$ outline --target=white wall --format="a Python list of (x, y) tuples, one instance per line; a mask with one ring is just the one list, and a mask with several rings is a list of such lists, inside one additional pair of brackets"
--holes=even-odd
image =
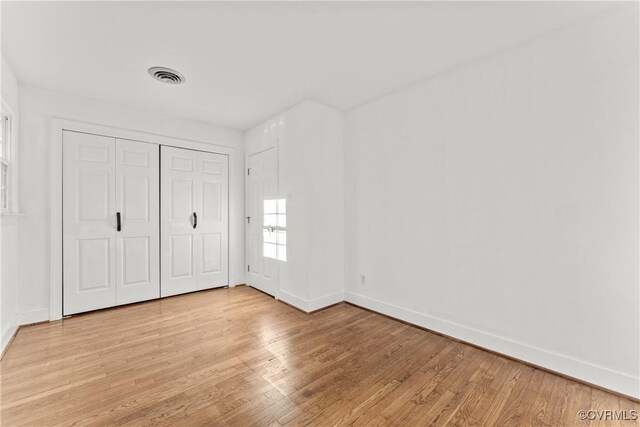
[[(18, 232), (17, 232), (19, 217), (12, 215), (0, 215), (0, 354), (3, 350), (15, 332), (17, 327), (16, 310), (16, 292), (18, 284), (17, 257)], [(18, 83), (10, 66), (2, 56), (1, 61), (1, 71), (0, 88), (2, 99), (12, 110), (13, 114), (18, 114)], [(19, 206), (12, 206), (12, 210), (17, 210)], [(18, 117), (12, 117), (17, 121)]]
[[(308, 258), (314, 261), (308, 265), (309, 310), (314, 310), (343, 300), (344, 284), (344, 115), (332, 109), (316, 103), (307, 103), (309, 118), (307, 126), (309, 138), (307, 147), (305, 168), (308, 179), (309, 249)], [(300, 141), (284, 138), (288, 144), (298, 144)]]
[(6, 60), (3, 55), (1, 58), (1, 86), (2, 98), (12, 106), (16, 109), (18, 106), (18, 82), (11, 66)]
[(0, 347), (0, 353), (3, 351), (17, 329), (18, 323), (16, 308), (17, 304), (16, 294), (18, 285), (17, 258), (18, 233), (17, 233), (19, 217), (2, 215), (0, 219), (0, 329), (2, 333)]
[(306, 311), (312, 311), (343, 300), (344, 278), (344, 215), (343, 150), (343, 113), (311, 101), (306, 101), (247, 132), (246, 151), (249, 155), (274, 146), (278, 147), (278, 198), (287, 199), (287, 261), (278, 263), (279, 288), (276, 297)]
[(346, 113), (346, 300), (635, 397), (640, 397), (639, 212), (638, 3), (630, 3), (612, 13), (539, 38), (528, 43), (434, 77)]
[(244, 283), (244, 174), (244, 133), (201, 122), (179, 119), (149, 112), (129, 109), (99, 101), (54, 92), (27, 85), (20, 85), (21, 124), (20, 128), (21, 150), (20, 190), (22, 207), (26, 214), (19, 224), (20, 241), (18, 249), (18, 266), (21, 285), (17, 295), (18, 309), (23, 318), (35, 321), (47, 319), (49, 315), (49, 191), (49, 149), (52, 117), (57, 117), (131, 130), (233, 147), (238, 152), (233, 157), (231, 168), (233, 174), (230, 178), (230, 281), (232, 285)]

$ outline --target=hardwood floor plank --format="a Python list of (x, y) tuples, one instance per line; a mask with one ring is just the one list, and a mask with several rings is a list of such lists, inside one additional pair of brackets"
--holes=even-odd
[(528, 366), (524, 374), (520, 377), (508, 399), (497, 422), (500, 425), (508, 426), (523, 425), (527, 425), (531, 416), (531, 412), (535, 410), (534, 402), (536, 394), (540, 388), (545, 372)]
[[(246, 286), (201, 292), (80, 315), (50, 323), (21, 328), (0, 364), (0, 418), (2, 425), (149, 425), (310, 426), (345, 425), (364, 426), (387, 425), (590, 425), (577, 419), (579, 409), (640, 411), (638, 403), (347, 304), (340, 304), (309, 316)], [(634, 421), (604, 420), (593, 425), (639, 425)]]
[(504, 359), (495, 355), (491, 360), (491, 364), (485, 364), (486, 368), (476, 371), (463, 390), (459, 392), (460, 396), (460, 402), (458, 406), (446, 422), (450, 425), (468, 426), (477, 424), (477, 421), (473, 418), (472, 413), (485, 396), (491, 384), (504, 367), (506, 363)]

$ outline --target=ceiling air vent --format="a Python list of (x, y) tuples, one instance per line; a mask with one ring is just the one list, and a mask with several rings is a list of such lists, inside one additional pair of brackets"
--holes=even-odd
[(169, 68), (163, 67), (151, 67), (148, 71), (151, 76), (157, 80), (164, 83), (173, 84), (180, 84), (185, 81), (185, 77), (180, 73), (176, 71)]

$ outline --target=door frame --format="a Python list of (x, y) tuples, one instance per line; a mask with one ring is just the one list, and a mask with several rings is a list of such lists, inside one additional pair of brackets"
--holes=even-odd
[[(229, 200), (231, 199), (231, 185), (237, 153), (235, 148), (218, 144), (179, 138), (97, 124), (62, 118), (55, 117), (51, 118), (50, 140), (50, 199), (49, 203), (50, 211), (50, 242), (49, 246), (50, 254), (49, 272), (50, 276), (49, 321), (62, 319), (63, 265), (62, 246), (63, 242), (62, 225), (62, 193), (63, 189), (62, 174), (63, 155), (62, 151), (63, 143), (63, 131), (70, 131), (112, 137), (118, 139), (189, 149), (227, 155), (229, 166), (228, 188)], [(229, 286), (231, 261), (230, 244), (231, 240), (230, 227), (230, 203), (228, 203), (228, 217), (227, 232), (229, 237), (227, 246), (228, 256), (227, 270)]]

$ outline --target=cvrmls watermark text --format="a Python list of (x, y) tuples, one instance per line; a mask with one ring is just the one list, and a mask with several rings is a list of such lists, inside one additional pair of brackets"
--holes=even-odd
[(638, 411), (636, 410), (580, 410), (577, 415), (580, 420), (599, 421), (611, 421), (615, 420), (622, 421), (634, 421), (639, 419)]

